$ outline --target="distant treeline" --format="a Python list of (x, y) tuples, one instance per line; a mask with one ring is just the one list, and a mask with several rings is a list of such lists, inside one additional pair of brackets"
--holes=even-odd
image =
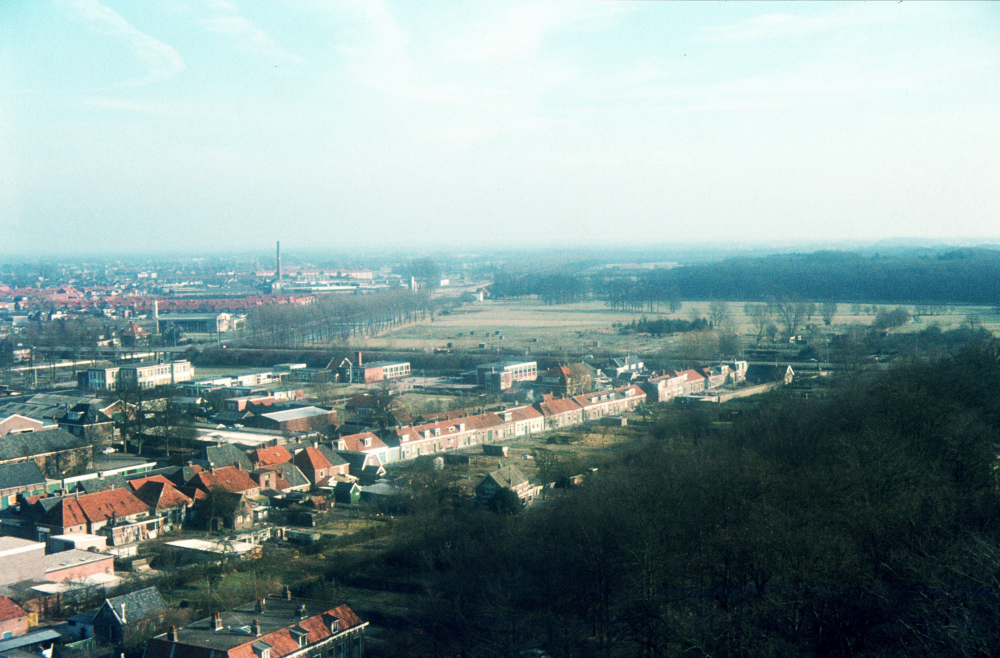
[(271, 305), (252, 310), (248, 316), (245, 337), (248, 345), (261, 348), (278, 347), (300, 347), (347, 339), (357, 336), (373, 335), (391, 328), (426, 318), (428, 314), (432, 315), (438, 303), (427, 295), (404, 290), (393, 290), (364, 295), (347, 296), (334, 294), (321, 296), (312, 304), (303, 306), (293, 305)]
[(595, 275), (523, 274), (497, 273), (491, 292), (499, 298), (537, 297), (551, 304), (588, 298), (605, 300), (611, 307), (621, 310), (653, 310), (661, 304), (670, 304), (673, 311), (677, 299), (748, 301), (788, 298), (864, 302), (997, 304), (1000, 300), (1000, 251), (979, 248), (954, 250), (934, 255), (922, 253), (913, 255), (869, 256), (851, 252), (822, 251), (809, 254), (776, 255), (758, 258), (731, 258), (720, 262), (625, 274), (621, 272)]
[(664, 319), (652, 320), (644, 317), (637, 321), (635, 320), (619, 327), (619, 333), (624, 334), (647, 333), (657, 337), (668, 334), (695, 331), (702, 331), (710, 329), (710, 323), (707, 319), (702, 318), (691, 321), (679, 319)]

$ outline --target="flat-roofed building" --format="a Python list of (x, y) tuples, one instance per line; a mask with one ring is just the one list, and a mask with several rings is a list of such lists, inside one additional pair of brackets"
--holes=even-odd
[(478, 366), (476, 370), (477, 383), (480, 387), (493, 391), (503, 391), (509, 389), (515, 382), (532, 381), (537, 380), (537, 362), (533, 361), (508, 361), (485, 364)]
[(177, 384), (193, 380), (194, 374), (194, 367), (186, 360), (181, 360), (168, 363), (164, 363), (121, 367), (118, 373), (118, 378), (124, 386), (136, 386), (140, 388), (153, 388), (157, 386)]

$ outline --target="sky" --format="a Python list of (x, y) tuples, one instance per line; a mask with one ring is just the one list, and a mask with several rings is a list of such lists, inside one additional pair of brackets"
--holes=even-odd
[(205, 252), (265, 248), (281, 239), (283, 249), (417, 249), (613, 246), (715, 241), (724, 243), (912, 238), (1000, 241), (1000, 3), (797, 3), (553, 2), (321, 0), (0, 0), (0, 251), (9, 254), (136, 253), (170, 250)]

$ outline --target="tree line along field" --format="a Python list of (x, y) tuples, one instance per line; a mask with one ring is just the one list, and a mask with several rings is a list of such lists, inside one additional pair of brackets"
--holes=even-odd
[[(357, 339), (351, 343), (361, 348), (432, 350), (451, 343), (454, 349), (477, 349), (484, 343), (487, 350), (520, 351), (527, 353), (560, 353), (581, 354), (590, 352), (615, 353), (639, 352), (644, 354), (664, 348), (677, 339), (673, 337), (659, 338), (641, 334), (621, 335), (613, 324), (626, 324), (643, 317), (653, 320), (662, 318), (687, 320), (693, 317), (710, 317), (711, 303), (706, 301), (685, 301), (677, 312), (670, 313), (664, 303), (660, 311), (648, 312), (611, 311), (604, 302), (592, 301), (548, 305), (539, 299), (489, 301), (467, 304), (434, 318), (388, 330), (378, 336)], [(1000, 316), (995, 308), (986, 306), (949, 306), (935, 308), (933, 315), (918, 315), (915, 321), (893, 330), (897, 332), (918, 332), (935, 323), (945, 330), (956, 328), (974, 316), (981, 326), (995, 333), (1000, 332)], [(852, 326), (870, 326), (876, 316), (871, 311), (872, 306), (887, 310), (897, 308), (889, 304), (862, 304), (858, 310), (851, 304), (841, 303), (830, 325), (825, 326), (818, 310), (804, 325), (811, 325), (826, 337), (847, 331)], [(727, 309), (735, 330), (741, 337), (743, 348), (756, 344), (756, 332), (751, 318), (745, 314), (744, 303), (728, 302)], [(774, 317), (773, 322), (780, 327), (781, 321)]]

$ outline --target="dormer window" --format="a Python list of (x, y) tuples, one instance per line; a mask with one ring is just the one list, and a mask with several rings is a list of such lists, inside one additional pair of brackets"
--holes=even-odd
[(292, 636), (297, 642), (300, 648), (307, 646), (308, 636), (308, 632), (300, 626), (296, 626), (290, 629), (289, 629)]

